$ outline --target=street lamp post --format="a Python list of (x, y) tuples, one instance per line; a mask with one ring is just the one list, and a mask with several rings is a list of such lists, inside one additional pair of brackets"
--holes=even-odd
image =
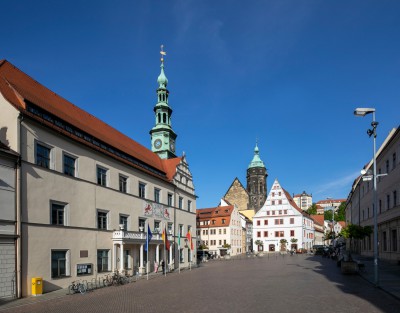
[(374, 224), (373, 229), (374, 227), (374, 283), (376, 287), (379, 285), (378, 266), (378, 237), (377, 214), (377, 186), (376, 163), (376, 138), (377, 134), (376, 130), (378, 123), (375, 119), (375, 108), (356, 108), (354, 111), (354, 115), (363, 117), (368, 114), (372, 113), (372, 120), (371, 124), (372, 128), (367, 130), (369, 137), (373, 136), (373, 210), (374, 218), (373, 220)]

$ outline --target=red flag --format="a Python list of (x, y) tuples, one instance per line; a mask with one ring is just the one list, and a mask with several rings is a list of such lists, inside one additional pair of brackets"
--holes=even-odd
[(169, 250), (170, 248), (170, 244), (168, 239), (167, 236), (166, 228), (164, 228), (162, 235), (162, 237), (166, 250)]
[(186, 235), (186, 237), (189, 243), (189, 245), (188, 245), (190, 250), (193, 250), (193, 243), (190, 231), (190, 229)]

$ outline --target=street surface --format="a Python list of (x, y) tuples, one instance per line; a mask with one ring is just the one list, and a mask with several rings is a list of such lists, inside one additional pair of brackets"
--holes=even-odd
[(381, 290), (374, 287), (358, 275), (342, 275), (335, 262), (320, 256), (300, 255), (290, 256), (268, 255), (264, 256), (220, 261), (216, 260), (203, 264), (198, 268), (168, 274), (166, 277), (159, 275), (123, 286), (102, 288), (82, 295), (78, 294), (7, 309), (0, 308), (0, 313), (7, 312), (107, 312), (111, 313), (136, 312), (146, 313), (151, 312), (164, 313), (175, 312), (278, 312), (341, 312), (361, 312), (365, 313), (378, 312), (399, 312), (400, 301)]

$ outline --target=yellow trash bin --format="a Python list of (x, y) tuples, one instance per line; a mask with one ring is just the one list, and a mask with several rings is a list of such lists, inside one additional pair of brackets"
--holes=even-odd
[(35, 277), (33, 278), (32, 279), (32, 295), (36, 296), (38, 295), (42, 295), (43, 293), (43, 281), (41, 277)]

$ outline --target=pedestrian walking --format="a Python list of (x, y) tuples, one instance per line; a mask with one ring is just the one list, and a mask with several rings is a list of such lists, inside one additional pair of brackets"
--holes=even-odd
[(165, 274), (165, 263), (163, 259), (161, 262), (161, 265), (163, 274)]

